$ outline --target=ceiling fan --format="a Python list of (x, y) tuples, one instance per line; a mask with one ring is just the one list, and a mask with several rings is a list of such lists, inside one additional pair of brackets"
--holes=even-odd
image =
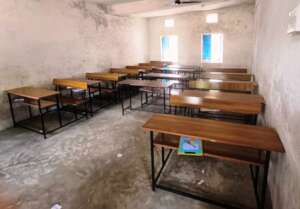
[(194, 0), (190, 1), (175, 0), (175, 5), (190, 4), (194, 4), (201, 3), (203, 2), (199, 0), (199, 1)]

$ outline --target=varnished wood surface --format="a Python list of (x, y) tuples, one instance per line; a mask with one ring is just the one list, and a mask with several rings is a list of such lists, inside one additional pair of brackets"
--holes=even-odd
[(127, 76), (127, 74), (115, 73), (107, 72), (103, 72), (105, 73), (86, 73), (86, 77), (87, 79), (103, 81), (118, 81)]
[(30, 99), (37, 100), (44, 98), (50, 97), (55, 95), (59, 94), (59, 92), (42, 88), (28, 87), (22, 87), (20, 88), (12, 89), (7, 91), (7, 93), (17, 96), (18, 96)]
[[(259, 151), (254, 149), (234, 146), (230, 145), (226, 145), (222, 144), (214, 143), (207, 141), (203, 141), (203, 146), (204, 156), (210, 157), (237, 162), (255, 165), (262, 165), (264, 160), (259, 158)], [(167, 134), (159, 134), (155, 137), (154, 142), (155, 146), (167, 148), (168, 149), (172, 149), (177, 150), (179, 147), (180, 136), (176, 136)]]
[(246, 81), (225, 81), (221, 80), (203, 79), (197, 79), (199, 80), (194, 80), (189, 82), (189, 88), (194, 89), (216, 90), (226, 91), (241, 92), (249, 92), (247, 93), (254, 92), (257, 88), (257, 84), (256, 82)]
[(244, 81), (251, 81), (253, 76), (251, 74), (243, 73), (231, 73), (213, 72), (201, 72), (200, 74), (200, 78), (203, 79), (209, 79), (226, 80)]
[(55, 79), (53, 80), (53, 84), (57, 86), (66, 87), (76, 88), (85, 90), (89, 88), (87, 87), (90, 86), (97, 84), (99, 82), (95, 81), (86, 79), (74, 78), (68, 78), (64, 79)]
[(203, 68), (202, 70), (205, 72), (216, 72), (231, 73), (247, 73), (247, 69), (245, 68)]
[(120, 82), (119, 81), (119, 85), (127, 85), (141, 87), (159, 88), (168, 88), (178, 83), (177, 81), (173, 81), (171, 80), (167, 81), (161, 80), (142, 80), (126, 79), (128, 80), (124, 80)]
[(172, 63), (173, 62), (165, 61), (150, 61), (150, 64), (154, 66), (161, 67), (168, 66), (166, 65), (171, 65)]
[(142, 69), (136, 69), (120, 68), (111, 68), (111, 72), (113, 73), (126, 74), (132, 76), (137, 76), (141, 73), (145, 73), (146, 71)]
[(284, 148), (275, 130), (274, 129), (258, 126), (240, 124), (220, 121), (204, 119), (198, 119), (194, 118), (170, 115), (154, 114), (144, 125), (143, 127), (145, 130), (174, 135), (177, 136), (185, 136), (195, 138), (200, 138), (201, 140), (208, 141), (214, 143), (218, 143), (226, 145), (231, 145), (267, 151), (284, 152)]
[(138, 66), (126, 66), (127, 69), (139, 69), (147, 71), (147, 72), (152, 70), (152, 66), (146, 66), (140, 65), (142, 66), (136, 65)]
[(246, 114), (259, 114), (263, 110), (264, 100), (262, 96), (258, 95), (251, 94), (233, 93), (214, 91), (189, 90), (188, 90), (183, 90), (182, 94), (176, 95), (171, 95), (170, 100), (170, 105), (180, 107), (202, 108), (215, 109), (220, 110), (226, 112)]
[(144, 78), (152, 78), (167, 79), (183, 80), (188, 80), (189, 78), (189, 76), (180, 74), (175, 74), (159, 73), (149, 73), (144, 75)]

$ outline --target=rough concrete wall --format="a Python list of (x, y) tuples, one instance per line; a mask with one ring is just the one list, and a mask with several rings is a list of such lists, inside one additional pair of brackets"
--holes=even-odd
[(112, 66), (117, 67), (129, 64), (135, 64), (139, 62), (145, 61), (147, 52), (147, 20), (121, 17), (110, 15), (106, 9), (102, 5), (98, 4), (86, 3), (82, 0), (53, 0), (49, 1), (31, 0), (0, 0), (0, 118), (0, 130), (11, 125), (5, 90), (26, 85), (49, 85), (54, 77), (61, 77), (81, 76), (88, 71), (99, 71), (104, 70)]
[[(254, 21), (254, 5), (245, 5), (204, 12), (197, 12), (179, 15), (154, 18), (149, 19), (149, 57), (153, 60), (160, 60), (160, 37), (163, 35), (178, 35), (179, 53), (178, 62), (184, 64), (195, 64), (199, 65), (201, 61), (201, 34), (207, 32), (224, 32), (224, 63), (220, 66), (237, 66), (250, 67), (252, 62)], [(219, 13), (219, 24), (206, 24), (206, 15), (209, 13)], [(175, 21), (175, 28), (164, 28), (164, 20), (172, 17)]]
[(266, 124), (277, 129), (286, 150), (286, 154), (277, 154), (273, 155), (270, 171), (269, 182), (274, 209), (300, 209), (300, 204), (300, 131), (299, 127), (300, 119), (300, 93), (299, 89), (300, 69), (300, 61), (299, 57), (300, 51), (300, 35), (288, 35), (286, 31), (288, 26), (288, 12), (294, 8), (300, 1), (296, 0), (280, 1), (282, 0), (257, 0), (255, 20), (256, 38), (253, 72), (258, 80), (260, 92), (265, 98), (266, 102), (266, 110), (265, 114)]

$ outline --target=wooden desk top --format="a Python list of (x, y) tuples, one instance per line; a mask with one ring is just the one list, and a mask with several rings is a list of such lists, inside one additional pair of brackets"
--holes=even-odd
[(178, 83), (177, 81), (169, 80), (170, 81), (158, 80), (140, 80), (129, 79), (119, 82), (120, 85), (126, 85), (142, 87), (159, 88), (168, 88), (172, 86), (173, 85)]
[(216, 109), (227, 112), (246, 114), (258, 114), (262, 111), (263, 103), (264, 105), (264, 100), (262, 96), (258, 95), (251, 94), (233, 93), (214, 91), (189, 90), (184, 90), (181, 95), (171, 95), (170, 102), (172, 106), (184, 106), (188, 107), (201, 108)]
[(17, 96), (18, 96), (30, 99), (37, 100), (44, 98), (50, 97), (55, 95), (59, 94), (59, 92), (42, 88), (28, 87), (22, 87), (20, 88), (12, 89), (7, 91), (7, 93)]
[(189, 78), (189, 76), (185, 75), (175, 74), (159, 73), (147, 73), (149, 74), (145, 74), (144, 77), (147, 78), (147, 77), (150, 78), (154, 78), (169, 79), (173, 79), (188, 80)]
[(226, 145), (231, 145), (250, 148), (266, 151), (285, 152), (284, 148), (275, 130), (274, 129), (258, 126), (240, 124), (220, 121), (204, 119), (199, 119), (179, 116), (169, 115), (155, 114), (145, 123), (143, 127), (145, 130), (174, 135), (179, 136), (185, 136), (189, 137), (196, 138), (214, 143), (218, 143)]
[(86, 77), (87, 79), (103, 81), (118, 81), (123, 78), (127, 76), (126, 74), (118, 73), (105, 72), (101, 73), (86, 73)]
[(141, 73), (147, 72), (145, 71), (147, 70), (139, 69), (135, 69), (121, 68), (119, 69), (115, 68), (111, 68), (111, 72), (113, 73), (126, 74), (133, 76), (136, 76), (140, 74)]
[(227, 80), (229, 81), (210, 79), (197, 79), (199, 80), (194, 80), (189, 82), (189, 87), (193, 89), (198, 89), (217, 90), (227, 91), (244, 92), (252, 92), (256, 90), (257, 88), (257, 84), (256, 82), (248, 81), (237, 81)]
[(232, 73), (214, 72), (201, 72), (200, 74), (200, 78), (205, 79), (209, 79), (226, 80), (244, 81), (251, 81), (253, 76), (251, 74), (243, 73)]
[(245, 68), (202, 68), (202, 71), (207, 72), (216, 72), (231, 73), (247, 73), (247, 69)]

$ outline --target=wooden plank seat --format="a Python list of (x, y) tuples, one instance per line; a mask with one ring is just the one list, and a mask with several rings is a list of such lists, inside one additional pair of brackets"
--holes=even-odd
[[(264, 161), (264, 160), (260, 158), (260, 153), (258, 150), (247, 148), (222, 144), (210, 142), (208, 141), (203, 141), (202, 144), (203, 142), (204, 157), (210, 157), (225, 160), (255, 165), (263, 165)], [(154, 145), (158, 147), (161, 147), (169, 149), (177, 150), (179, 146), (180, 137), (178, 136), (173, 135), (169, 134), (163, 134), (159, 133), (154, 139)]]

